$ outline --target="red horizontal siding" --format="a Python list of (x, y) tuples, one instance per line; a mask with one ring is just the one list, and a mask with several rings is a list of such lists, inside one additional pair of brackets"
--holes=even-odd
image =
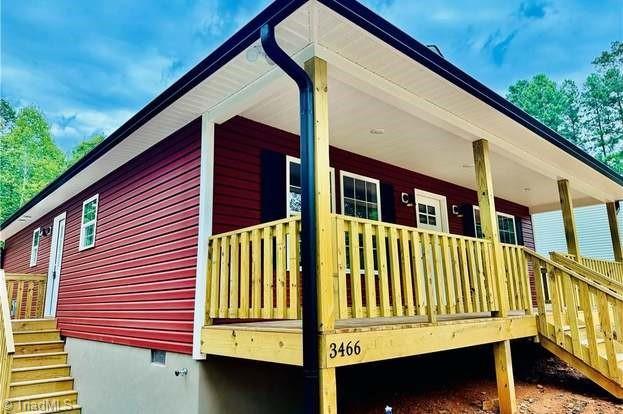
[[(192, 338), (197, 245), (200, 160), (200, 122), (194, 121), (159, 144), (96, 183), (43, 218), (7, 240), (5, 266), (6, 272), (33, 273), (47, 273), (51, 236), (42, 238), (37, 267), (28, 268), (32, 228), (51, 225), (54, 216), (66, 210), (67, 216), (57, 316), (62, 334), (66, 336), (187, 353), (192, 352)], [(78, 251), (80, 219), (83, 200), (99, 192), (96, 246), (90, 250)]]

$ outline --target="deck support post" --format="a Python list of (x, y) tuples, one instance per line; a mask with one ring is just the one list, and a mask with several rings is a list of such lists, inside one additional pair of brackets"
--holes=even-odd
[(511, 348), (509, 340), (493, 343), (493, 349), (496, 374), (497, 388), (501, 414), (512, 414), (517, 413), (517, 408), (515, 392), (513, 372), (512, 367)]
[[(493, 184), (489, 154), (489, 146), (488, 141), (482, 139), (473, 142), (473, 148), (480, 214), (481, 225), (484, 238), (490, 241), (493, 249), (493, 268), (495, 272), (499, 306), (496, 316), (507, 317), (509, 312), (509, 303), (507, 281), (497, 219), (493, 189)], [(493, 344), (493, 349), (499, 401), (500, 401), (500, 413), (505, 414), (517, 413), (517, 410), (511, 356), (510, 341), (507, 340)]]
[[(330, 200), (329, 132), (328, 101), (327, 62), (317, 57), (313, 57), (305, 62), (305, 69), (313, 84), (314, 97), (315, 163), (316, 213), (317, 220), (316, 233), (317, 247), (316, 252), (317, 296), (319, 347), (323, 342), (322, 337), (328, 331), (334, 329), (335, 323), (335, 309), (333, 268), (332, 235)], [(320, 389), (320, 413), (337, 413), (336, 400), (336, 389), (335, 368), (325, 368), (321, 366), (319, 375)], [(320, 348), (320, 360), (323, 361), (325, 349)]]
[(504, 264), (503, 252), (500, 240), (493, 189), (493, 184), (489, 154), (489, 145), (487, 140), (482, 139), (473, 142), (473, 151), (474, 157), (481, 225), (484, 238), (491, 242), (493, 251), (493, 268), (495, 272), (496, 278), (497, 291), (499, 300), (497, 316), (505, 317), (508, 315), (509, 307), (507, 280)]
[(618, 222), (617, 213), (617, 203), (613, 202), (607, 202), (606, 205), (607, 211), (612, 244), (613, 246), (614, 259), (618, 262), (623, 262), (623, 250), (621, 244)]
[(562, 179), (558, 181), (558, 188), (565, 233), (568, 254), (573, 255), (576, 261), (580, 261), (580, 252), (573, 207), (573, 202), (570, 189), (569, 181), (566, 179)]

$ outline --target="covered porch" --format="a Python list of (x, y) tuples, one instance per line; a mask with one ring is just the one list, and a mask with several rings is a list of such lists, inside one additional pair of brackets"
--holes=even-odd
[[(301, 225), (296, 194), (305, 188), (291, 183), (290, 164), (298, 164), (299, 173), (310, 167), (304, 160), (289, 163), (297, 154), (286, 154), (286, 199), (281, 200), (285, 213), (278, 219), (212, 232), (216, 220), (208, 213), (210, 231), (201, 239), (203, 279), (196, 293), (205, 297), (201, 353), (298, 365), (303, 365), (303, 309), (317, 308), (320, 379), (322, 412), (335, 412), (335, 367), (484, 344), (492, 344), (502, 412), (515, 412), (510, 340), (540, 336), (539, 325), (554, 306), (556, 316), (575, 308), (555, 298), (548, 278), (578, 276), (561, 266), (532, 258), (497, 206), (511, 203), (529, 213), (563, 208), (571, 232), (573, 205), (612, 203), (623, 196), (623, 188), (561, 143), (545, 140), (536, 126), (527, 125), (484, 97), (473, 94), (383, 42), (319, 3), (308, 4), (277, 25), (277, 40), (298, 65), (304, 67), (314, 86), (314, 131), (312, 177), (315, 189), (316, 240), (316, 303), (302, 303), (302, 285), (310, 271), (301, 265)], [(203, 142), (207, 144), (206, 165), (213, 166), (219, 130), (236, 116), (298, 136), (300, 132), (297, 88), (256, 43), (216, 73), (238, 85), (203, 113)], [(397, 174), (418, 173), (420, 181), (393, 190), (391, 197), (404, 213), (399, 220), (383, 213), (381, 179), (371, 192), (366, 185), (374, 182), (373, 172), (344, 174), (351, 153), (396, 168)], [(614, 313), (619, 297), (605, 304), (600, 314), (620, 332), (623, 328)], [(445, 200), (456, 187), (466, 190), (469, 210)], [(214, 194), (202, 195), (202, 212), (212, 206), (219, 181), (215, 172), (208, 178)], [(552, 321), (552, 334), (566, 335), (567, 316)], [(467, 235), (459, 225), (471, 215), (473, 234)], [(337, 165), (335, 152), (347, 152), (345, 165)], [(617, 345), (609, 338), (615, 351), (612, 373), (617, 374)], [(267, 183), (278, 194), (281, 183), (277, 180)], [(363, 184), (361, 196), (357, 195), (357, 181)]]

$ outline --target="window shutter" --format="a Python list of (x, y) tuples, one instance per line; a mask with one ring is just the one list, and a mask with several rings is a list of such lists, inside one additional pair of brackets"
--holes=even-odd
[(381, 217), (382, 221), (390, 223), (396, 223), (395, 212), (395, 207), (394, 188), (392, 184), (384, 182), (380, 182), (380, 190)]
[(519, 216), (515, 216), (515, 226), (517, 243), (518, 245), (522, 245), (524, 244), (523, 235), (523, 228), (522, 224), (523, 222), (523, 218)]
[(261, 154), (261, 218), (262, 222), (272, 221), (285, 218), (287, 213), (286, 206), (286, 155), (268, 150), (263, 150)]
[(461, 211), (463, 215), (463, 231), (465, 236), (476, 237), (476, 232), (475, 228), (474, 215), (473, 204), (461, 204)]

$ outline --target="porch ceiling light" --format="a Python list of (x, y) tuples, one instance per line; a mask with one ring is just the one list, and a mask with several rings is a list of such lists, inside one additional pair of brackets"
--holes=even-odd
[(385, 129), (381, 128), (374, 128), (369, 131), (369, 133), (375, 135), (381, 135), (385, 133)]
[(461, 165), (462, 168), (474, 168), (475, 165), (472, 163), (466, 163)]

